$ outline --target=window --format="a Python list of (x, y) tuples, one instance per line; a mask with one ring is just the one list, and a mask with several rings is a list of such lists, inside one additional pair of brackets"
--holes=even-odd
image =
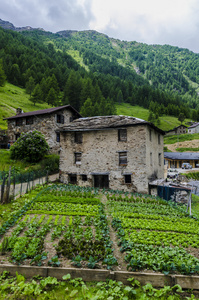
[(22, 118), (18, 118), (17, 120), (16, 118), (16, 126), (20, 126), (23, 125), (23, 119)]
[(56, 122), (62, 124), (64, 124), (64, 116), (60, 114), (57, 114), (56, 117)]
[(152, 167), (152, 151), (150, 154), (150, 164)]
[(82, 132), (75, 132), (74, 139), (75, 143), (79, 143), (78, 144), (82, 143)]
[(33, 123), (33, 117), (27, 117), (26, 120), (26, 125), (32, 125)]
[(59, 142), (60, 142), (60, 133), (58, 131), (56, 134), (56, 141)]
[(158, 143), (160, 146), (161, 142), (161, 137), (159, 133), (158, 135)]
[(124, 176), (125, 184), (131, 184), (131, 175), (129, 174), (125, 175)]
[(68, 179), (70, 184), (77, 184), (77, 175), (75, 174), (69, 174), (68, 177), (69, 175), (69, 179)]
[(149, 140), (152, 141), (152, 130), (150, 128), (149, 133)]
[(75, 164), (81, 164), (81, 153), (80, 152), (76, 152), (75, 155)]
[(81, 175), (82, 181), (87, 181), (87, 175), (83, 174)]
[(17, 140), (20, 136), (22, 134), (18, 133), (16, 134), (15, 135), (15, 140)]
[(118, 141), (127, 141), (127, 130), (125, 129), (119, 129), (118, 132)]
[(127, 151), (123, 151), (125, 152), (119, 152), (119, 165), (127, 165)]
[(161, 166), (162, 160), (162, 156), (160, 152), (158, 155), (159, 166)]

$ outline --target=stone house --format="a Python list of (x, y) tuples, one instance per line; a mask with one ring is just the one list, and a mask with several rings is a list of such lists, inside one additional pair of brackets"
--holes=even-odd
[(7, 133), (10, 141), (15, 142), (20, 135), (24, 132), (28, 132), (32, 130), (37, 130), (44, 134), (45, 138), (48, 143), (52, 153), (59, 153), (60, 149), (60, 133), (55, 131), (58, 129), (71, 122), (75, 119), (81, 117), (81, 116), (73, 107), (69, 105), (57, 107), (35, 111), (29, 112), (24, 113), (21, 109), (18, 108), (15, 116), (10, 117), (6, 118), (8, 125), (8, 129)]
[(189, 127), (188, 128), (188, 133), (190, 134), (199, 133), (199, 123), (196, 123), (194, 124)]
[(81, 118), (76, 120), (60, 129), (60, 142), (61, 146), (60, 157), (60, 178), (61, 182), (93, 187), (117, 189), (127, 191), (145, 193), (149, 193), (149, 182), (154, 179), (164, 177), (163, 135), (165, 133), (149, 122), (132, 117), (122, 116), (102, 116), (98, 117)]
[(186, 126), (181, 124), (182, 125), (180, 125), (176, 127), (171, 130), (165, 132), (165, 134), (166, 136), (171, 135), (175, 135), (186, 134), (187, 132), (187, 128)]

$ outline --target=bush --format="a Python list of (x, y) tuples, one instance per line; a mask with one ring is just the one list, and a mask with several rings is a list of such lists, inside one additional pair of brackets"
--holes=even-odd
[(10, 150), (11, 154), (11, 159), (19, 159), (34, 163), (40, 161), (49, 150), (49, 147), (45, 139), (44, 135), (41, 134), (41, 132), (35, 130), (27, 133), (22, 133), (21, 135), (14, 144), (15, 145), (12, 145)]

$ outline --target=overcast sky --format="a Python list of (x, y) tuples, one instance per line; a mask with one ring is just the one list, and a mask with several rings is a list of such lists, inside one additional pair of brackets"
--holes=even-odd
[(199, 0), (55, 0), (6, 0), (0, 2), (0, 18), (6, 21), (13, 23), (16, 27), (20, 27), (28, 25), (32, 27), (39, 27), (51, 32), (55, 32), (63, 30), (86, 30), (93, 29), (112, 37), (122, 40), (142, 42), (149, 44), (167, 44), (189, 49), (195, 52), (199, 53)]

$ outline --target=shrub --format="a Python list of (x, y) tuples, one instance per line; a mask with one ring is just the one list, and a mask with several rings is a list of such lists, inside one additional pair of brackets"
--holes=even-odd
[(46, 141), (44, 136), (38, 131), (34, 130), (26, 133), (22, 133), (20, 137), (17, 140), (11, 147), (10, 152), (11, 150), (11, 158), (14, 159), (19, 159), (34, 163), (40, 161), (49, 150), (49, 147)]

